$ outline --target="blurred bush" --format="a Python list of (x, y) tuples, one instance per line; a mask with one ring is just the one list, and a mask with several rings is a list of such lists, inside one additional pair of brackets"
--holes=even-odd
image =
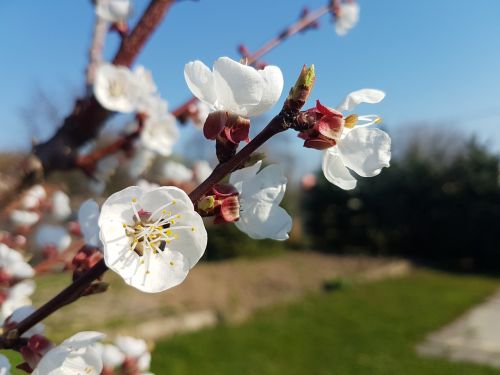
[(424, 149), (419, 143), (412, 144), (377, 177), (359, 180), (357, 189), (350, 191), (344, 191), (331, 185), (320, 172), (317, 186), (303, 195), (302, 208), (305, 229), (313, 246), (323, 251), (339, 253), (366, 253), (380, 255), (402, 255), (424, 260), (438, 261), (446, 265), (487, 270), (500, 270), (500, 242), (498, 233), (500, 221), (499, 157), (475, 141), (471, 140), (462, 144), (452, 155)]

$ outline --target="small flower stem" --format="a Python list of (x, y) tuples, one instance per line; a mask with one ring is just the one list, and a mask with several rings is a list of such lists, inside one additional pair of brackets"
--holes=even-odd
[(140, 136), (142, 130), (144, 125), (144, 120), (141, 118), (138, 119), (138, 128), (131, 133), (120, 137), (110, 144), (102, 148), (93, 151), (87, 155), (77, 157), (75, 160), (75, 165), (84, 171), (87, 175), (92, 176), (96, 168), (98, 162), (106, 157), (131, 147), (133, 141)]
[(331, 5), (327, 4), (309, 13), (304, 17), (302, 17), (297, 21), (288, 27), (281, 32), (274, 38), (265, 43), (264, 45), (252, 54), (247, 57), (248, 64), (252, 65), (274, 48), (280, 44), (288, 38), (306, 29), (311, 25), (316, 22), (319, 18), (331, 11)]
[(273, 136), (285, 130), (283, 117), (277, 114), (265, 128), (242, 149), (232, 157), (229, 161), (217, 165), (210, 176), (190, 193), (189, 196), (192, 201), (197, 202), (210, 188), (221, 180), (249, 158), (253, 152)]

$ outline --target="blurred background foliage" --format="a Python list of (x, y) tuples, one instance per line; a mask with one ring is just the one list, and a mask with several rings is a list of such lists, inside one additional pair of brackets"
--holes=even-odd
[(336, 189), (318, 172), (318, 185), (303, 194), (301, 210), (306, 231), (312, 246), (321, 251), (344, 254), (362, 254), (404, 256), (442, 266), (468, 270), (498, 271), (500, 267), (500, 249), (497, 231), (500, 223), (500, 201), (499, 174), (500, 158), (474, 139), (465, 139), (445, 133), (434, 132), (425, 136), (410, 137), (402, 152), (397, 153), (390, 166), (375, 178), (358, 180), (358, 188), (350, 192)]

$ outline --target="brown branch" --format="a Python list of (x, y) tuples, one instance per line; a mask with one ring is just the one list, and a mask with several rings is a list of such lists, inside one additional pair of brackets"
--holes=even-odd
[(131, 66), (131, 65), (155, 29), (161, 22), (175, 0), (153, 0), (148, 7), (133, 31), (128, 36), (123, 39), (119, 50), (113, 60), (113, 64), (118, 65)]
[[(18, 324), (15, 333), (19, 336), (63, 306), (79, 297), (83, 292), (92, 282), (100, 277), (108, 268), (103, 259), (96, 264), (96, 265), (53, 298), (30, 315)], [(7, 332), (7, 337), (9, 336), (9, 332)]]
[[(304, 67), (295, 85), (290, 92), (280, 113), (272, 119), (268, 125), (251, 141), (230, 160), (217, 166), (207, 179), (189, 194), (191, 201), (196, 202), (213, 186), (242, 163), (246, 161), (251, 154), (273, 136), (290, 128), (296, 128), (294, 123), (312, 88), (314, 81), (314, 67), (308, 69)], [(0, 338), (0, 348), (7, 348), (12, 346), (1, 346), (11, 343), (29, 329), (62, 307), (78, 299), (90, 284), (108, 270), (103, 258), (97, 264), (57, 295), (18, 324), (16, 329), (5, 332)]]
[[(40, 175), (46, 175), (55, 170), (65, 170), (77, 167), (75, 162), (78, 156), (78, 148), (87, 142), (95, 138), (106, 121), (113, 113), (102, 107), (92, 95), (91, 97), (76, 101), (73, 111), (64, 121), (52, 138), (45, 142), (34, 146), (29, 160), (36, 159), (36, 163), (30, 163), (38, 167), (25, 170), (13, 187), (17, 189), (11, 193), (4, 194), (0, 199), (0, 207), (2, 207), (17, 194), (34, 183), (40, 180)], [(151, 35), (161, 22), (175, 0), (152, 0), (134, 29), (130, 34), (123, 39), (121, 45), (114, 58), (112, 63), (130, 66), (134, 61)]]

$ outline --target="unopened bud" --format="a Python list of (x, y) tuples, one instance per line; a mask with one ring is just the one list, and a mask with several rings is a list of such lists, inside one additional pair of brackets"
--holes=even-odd
[(215, 200), (214, 196), (207, 196), (198, 201), (197, 206), (198, 209), (204, 211), (209, 211), (213, 209), (215, 205)]
[(292, 112), (298, 112), (302, 107), (308, 99), (314, 85), (315, 79), (315, 72), (314, 65), (307, 67), (304, 65), (296, 82), (293, 88), (291, 89), (287, 98), (286, 105)]

